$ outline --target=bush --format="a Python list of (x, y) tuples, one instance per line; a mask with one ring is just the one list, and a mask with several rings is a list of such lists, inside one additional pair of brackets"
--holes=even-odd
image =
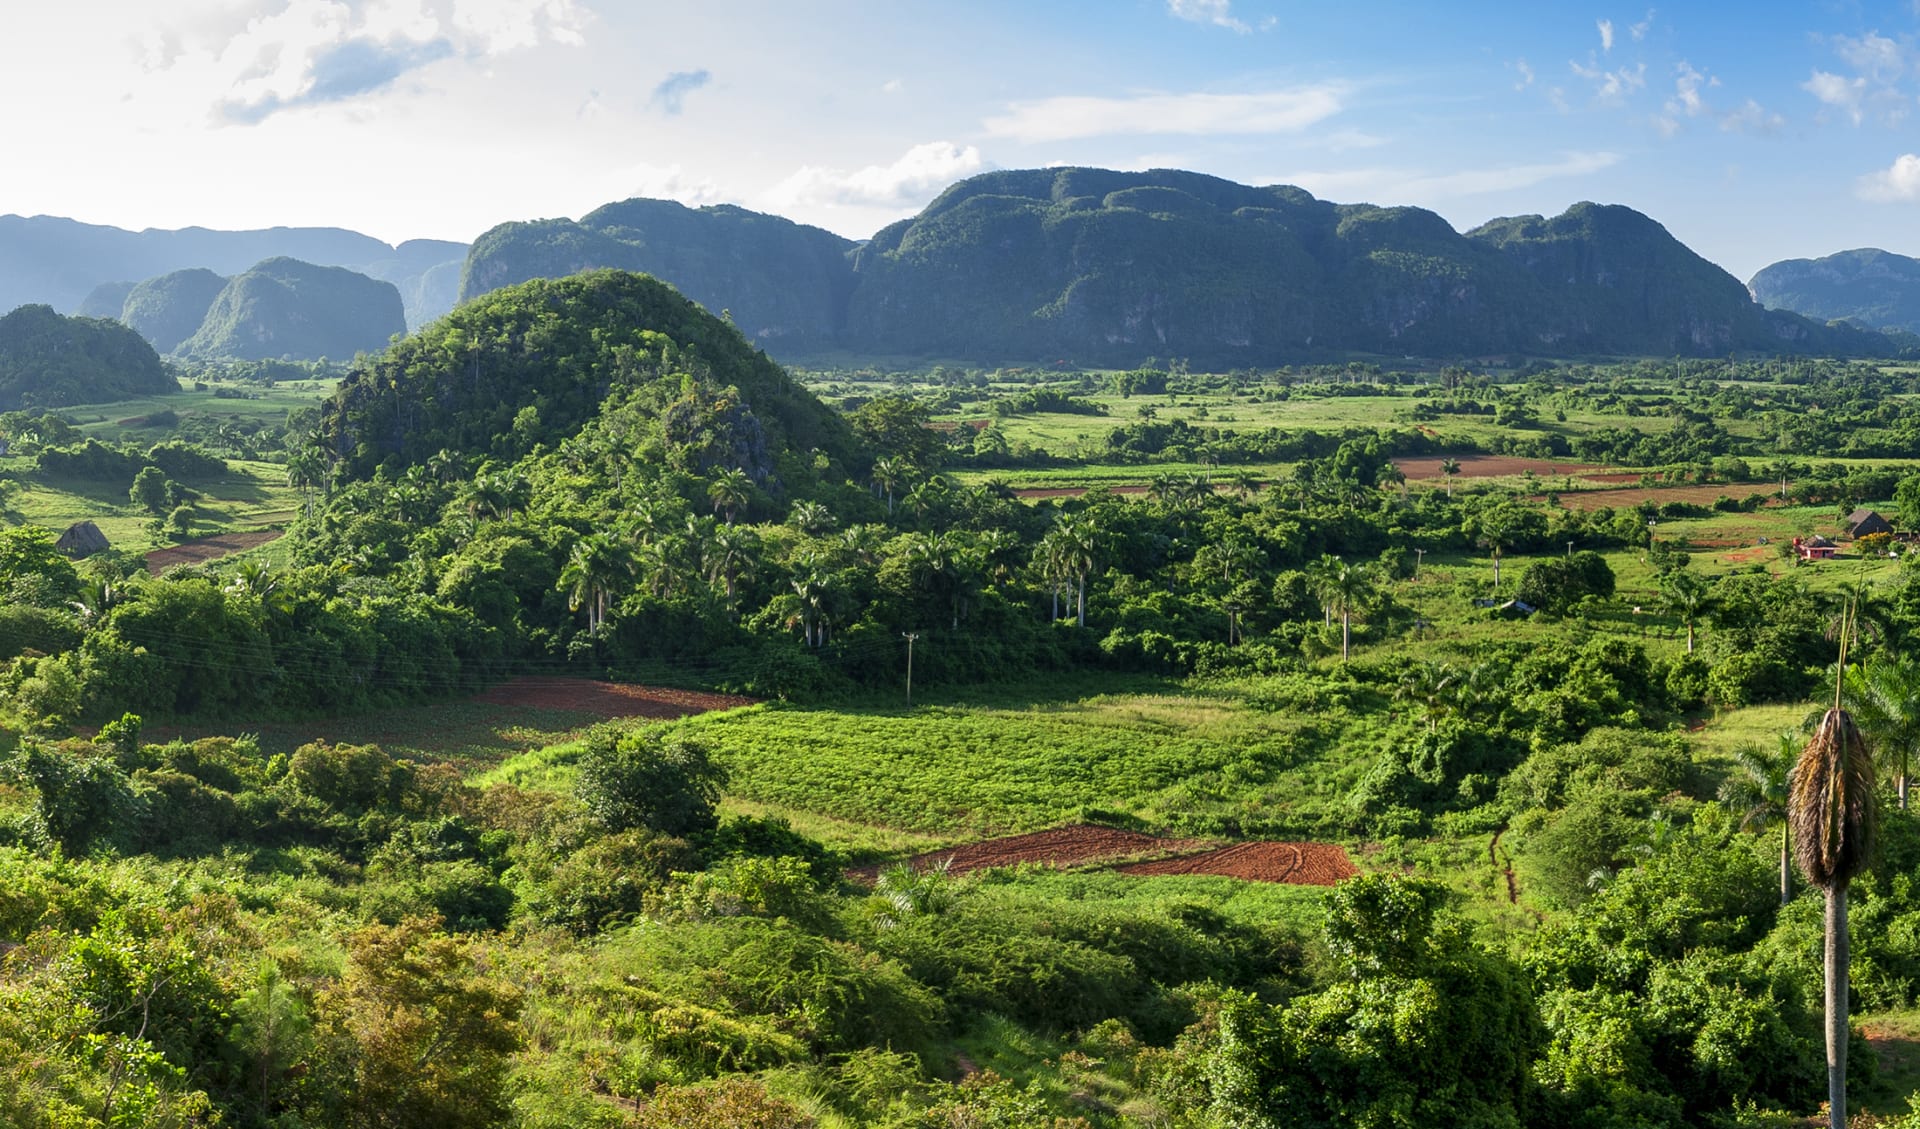
[(591, 736), (580, 760), (575, 792), (593, 818), (604, 828), (616, 832), (642, 828), (680, 838), (712, 832), (718, 823), (714, 808), (726, 779), (725, 770), (713, 762), (705, 746), (679, 734), (665, 740), (651, 730), (633, 732), (617, 737), (604, 731)]

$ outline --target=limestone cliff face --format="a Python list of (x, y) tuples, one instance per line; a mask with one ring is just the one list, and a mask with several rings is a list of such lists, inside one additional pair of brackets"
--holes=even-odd
[(891, 225), (859, 245), (773, 217), (731, 208), (690, 209), (670, 202), (633, 199), (582, 218), (505, 225), (480, 238), (468, 259), (462, 292), (466, 297), (521, 280), (606, 266), (655, 274), (715, 312), (727, 310), (749, 338), (778, 355), (801, 356), (827, 348), (891, 355), (1129, 365), (1154, 356), (1217, 366), (1272, 364), (1347, 351), (1452, 356), (1494, 353), (1712, 355), (1740, 349), (1888, 352), (1891, 343), (1763, 310), (1728, 274), (1691, 252), (1654, 221), (1628, 208), (1579, 203), (1561, 216), (1501, 218), (1463, 235), (1425, 209), (1332, 204), (1288, 186), (1252, 187), (1173, 169), (1134, 173), (1072, 168), (994, 171), (958, 182), (914, 217)]

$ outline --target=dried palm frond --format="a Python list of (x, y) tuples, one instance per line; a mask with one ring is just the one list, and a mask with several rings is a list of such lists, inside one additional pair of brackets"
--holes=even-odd
[(1848, 712), (1836, 706), (1825, 713), (1793, 770), (1788, 812), (1797, 863), (1810, 883), (1828, 890), (1845, 886), (1870, 863), (1877, 825), (1873, 763), (1859, 730)]

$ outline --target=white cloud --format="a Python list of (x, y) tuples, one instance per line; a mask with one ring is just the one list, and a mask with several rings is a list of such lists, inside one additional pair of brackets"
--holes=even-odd
[(448, 58), (488, 59), (548, 42), (578, 46), (587, 15), (574, 0), (321, 0), (298, 3), (251, 0), (198, 14), (174, 13), (166, 23), (135, 30), (131, 38), (144, 77), (142, 98), (166, 91), (212, 106), (218, 119), (253, 124), (287, 109), (355, 100), (390, 87), (408, 75)]
[(1856, 194), (1862, 199), (1879, 202), (1907, 202), (1920, 201), (1920, 155), (1909, 153), (1897, 158), (1889, 168), (1861, 177), (1856, 184)]
[(1610, 53), (1614, 43), (1614, 28), (1612, 22), (1607, 19), (1598, 19), (1596, 25), (1600, 36), (1603, 52)]
[(615, 171), (599, 179), (609, 189), (599, 195), (604, 199), (621, 199), (637, 197), (674, 200), (691, 205), (720, 203), (727, 198), (713, 180), (691, 178), (680, 163), (658, 166), (645, 163), (639, 163)]
[(1533, 85), (1536, 78), (1534, 70), (1523, 57), (1513, 64), (1513, 69), (1521, 76), (1514, 88), (1516, 90), (1524, 90)]
[(1836, 74), (1815, 70), (1809, 80), (1801, 86), (1822, 103), (1846, 111), (1857, 125), (1862, 119), (1861, 101), (1867, 82), (1864, 78), (1849, 79)]
[(1528, 188), (1547, 180), (1588, 175), (1619, 163), (1619, 155), (1609, 152), (1569, 152), (1560, 161), (1463, 170), (1440, 174), (1386, 167), (1297, 173), (1277, 178), (1272, 182), (1295, 184), (1322, 198), (1341, 200), (1367, 199), (1380, 204), (1413, 204), (1430, 205), (1457, 198)]
[(1741, 107), (1722, 116), (1720, 126), (1724, 131), (1732, 132), (1773, 133), (1785, 125), (1785, 118), (1777, 113), (1768, 111), (1753, 99), (1748, 99)]
[[(1179, 19), (1226, 28), (1240, 34), (1247, 34), (1251, 29), (1248, 25), (1231, 14), (1231, 0), (1166, 0), (1169, 13)], [(1263, 27), (1270, 27), (1272, 23), (1263, 23)]]
[(1884, 80), (1895, 78), (1905, 69), (1905, 53), (1899, 43), (1874, 31), (1858, 38), (1836, 35), (1832, 41), (1836, 53), (1858, 72), (1875, 79)]
[(766, 199), (779, 210), (825, 206), (896, 209), (920, 207), (952, 182), (989, 167), (976, 146), (959, 146), (945, 140), (915, 146), (891, 164), (869, 166), (851, 171), (804, 165), (767, 191)]
[(1569, 60), (1569, 66), (1575, 75), (1594, 83), (1594, 97), (1602, 102), (1615, 103), (1622, 101), (1626, 95), (1644, 88), (1646, 67), (1643, 62), (1631, 68), (1623, 67), (1616, 70), (1609, 70), (1601, 67), (1592, 58), (1584, 65), (1577, 61)]
[(1632, 39), (1637, 42), (1644, 40), (1653, 23), (1655, 13), (1653, 9), (1649, 9), (1642, 20), (1629, 26), (1629, 32)]
[(1298, 132), (1341, 112), (1345, 88), (1332, 83), (1257, 94), (1147, 94), (1121, 98), (1065, 96), (1009, 105), (1005, 114), (987, 118), (982, 125), (988, 136), (1009, 138), (1029, 143), (1115, 135), (1150, 134), (1260, 134)]

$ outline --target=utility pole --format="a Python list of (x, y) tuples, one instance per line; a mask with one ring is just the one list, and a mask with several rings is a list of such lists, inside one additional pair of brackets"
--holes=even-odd
[(1414, 575), (1418, 575), (1419, 570), (1423, 560), (1425, 548), (1415, 548), (1414, 551), (1416, 555), (1416, 565), (1414, 571)]
[(1572, 554), (1575, 543), (1574, 541), (1566, 541), (1567, 554), (1567, 558), (1570, 559)]
[(908, 648), (906, 674), (906, 703), (911, 706), (912, 666), (912, 660), (913, 646), (918, 637), (918, 633), (908, 632), (903, 632), (903, 637), (908, 641)]
[(1244, 608), (1238, 601), (1231, 601), (1224, 606), (1229, 615), (1229, 646), (1234, 645), (1240, 638), (1238, 628), (1238, 615)]

